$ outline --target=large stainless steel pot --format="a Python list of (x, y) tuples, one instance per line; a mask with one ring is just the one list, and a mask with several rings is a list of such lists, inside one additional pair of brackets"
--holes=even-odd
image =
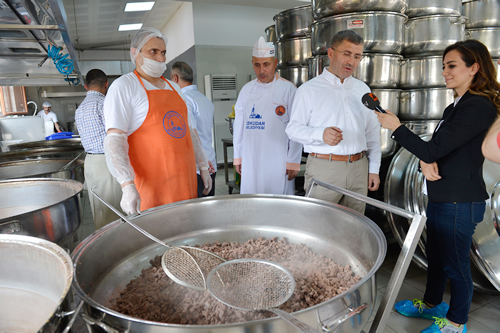
[(30, 149), (26, 148), (8, 152), (0, 153), (0, 162), (9, 161), (13, 161), (44, 158), (67, 158), (71, 159), (75, 157), (80, 154), (83, 150), (83, 148), (65, 147), (49, 147), (47, 148), (36, 148)]
[(0, 203), (0, 234), (17, 234), (38, 237), (61, 245), (72, 239), (82, 222), (82, 213), (79, 194), (83, 189), (82, 183), (71, 180), (44, 178), (21, 179), (0, 181), (0, 192), (2, 196)]
[(275, 44), (276, 44), (277, 40), (276, 35), (275, 25), (273, 24), (265, 29), (266, 37), (267, 42), (271, 42)]
[(492, 58), (496, 58), (500, 57), (500, 27), (489, 27), (487, 28), (482, 28), (466, 29), (465, 34), (467, 39), (474, 39), (478, 40), (484, 44), (488, 49)]
[(402, 91), (400, 97), (400, 101), (399, 118), (402, 120), (437, 120), (441, 119), (445, 108), (454, 101), (454, 93), (452, 89), (442, 88), (426, 88), (422, 89), (411, 89)]
[[(383, 232), (372, 221), (358, 213), (342, 206), (315, 199), (288, 196), (266, 195), (242, 195), (238, 196), (223, 196), (185, 201), (148, 210), (132, 218), (134, 222), (159, 238), (173, 245), (190, 244), (203, 244), (207, 242), (222, 241), (243, 242), (251, 238), (262, 237), (285, 237), (291, 242), (305, 244), (317, 253), (332, 258), (338, 263), (350, 266), (363, 277), (359, 282), (348, 290), (332, 299), (312, 307), (293, 313), (297, 318), (321, 330), (323, 325), (326, 331), (333, 331), (332, 323), (338, 323), (340, 319), (337, 315), (350, 313), (347, 307), (352, 306), (356, 309), (365, 304), (367, 308), (353, 321), (341, 322), (336, 331), (349, 332), (360, 332), (369, 319), (375, 300), (375, 273), (381, 265), (386, 253), (386, 243)], [(71, 256), (76, 268), (73, 287), (76, 292), (86, 303), (84, 319), (97, 332), (104, 328), (106, 332), (200, 332), (221, 333), (244, 332), (252, 333), (263, 332), (283, 333), (291, 331), (286, 322), (276, 317), (268, 319), (235, 324), (196, 326), (172, 325), (143, 320), (124, 315), (109, 309), (111, 299), (145, 268), (149, 266), (149, 260), (156, 255), (163, 253), (165, 248), (139, 235), (129, 225), (116, 221), (100, 229), (80, 243)], [(312, 221), (304, 224), (304, 219)], [(168, 229), (164, 226), (168, 220)]]
[(441, 121), (439, 120), (415, 120), (411, 121), (402, 121), (403, 126), (404, 125), (414, 133), (418, 135), (433, 134), (439, 123)]
[(309, 79), (311, 79), (319, 75), (323, 72), (324, 68), (329, 66), (330, 59), (329, 61), (328, 55), (319, 55), (308, 58), (308, 71)]
[(280, 12), (280, 13), (274, 16), (274, 18), (276, 29), (276, 36), (278, 40), (296, 37), (307, 36), (310, 32), (310, 25), (312, 24), (313, 20), (311, 5), (307, 5), (303, 6), (300, 6)]
[(277, 53), (278, 65), (279, 67), (290, 66), (294, 66), (307, 65), (307, 60), (311, 55), (311, 39), (307, 37), (298, 37), (296, 38), (284, 39), (277, 41)]
[(398, 87), (401, 67), (400, 64), (403, 58), (401, 55), (376, 53), (364, 53), (364, 55), (353, 75), (356, 78), (366, 83), (371, 88), (394, 88)]
[(388, 11), (404, 13), (408, 6), (408, 0), (386, 0), (382, 1), (376, 0), (312, 0), (312, 9), (314, 18), (318, 19), (329, 16), (352, 12), (375, 11)]
[(407, 89), (418, 88), (446, 87), (446, 84), (442, 75), (442, 56), (435, 55), (437, 56), (413, 57), (404, 59), (401, 63), (401, 73), (400, 77), (399, 88)]
[[(427, 203), (427, 197), (422, 192), (423, 177), (421, 172), (417, 172), (419, 160), (405, 149), (401, 148), (395, 155), (388, 170), (385, 185), (384, 196), (387, 203), (400, 207), (418, 214), (424, 215)], [(498, 255), (500, 247), (500, 240), (492, 225), (491, 212), (487, 209), (483, 223), (479, 223), (473, 236), (473, 244), (471, 254), (472, 263), (471, 270), (475, 290), (491, 294), (498, 294), (500, 279), (500, 266), (498, 262)], [(387, 215), (389, 223), (396, 239), (402, 244), (407, 234), (410, 221), (397, 215), (390, 213)], [(483, 169), (483, 173), (489, 194), (494, 180), (500, 173), (499, 166), (486, 160)], [(425, 252), (425, 229), (418, 246), (412, 259), (420, 268), (427, 269), (427, 260)], [(429, 141), (432, 136), (428, 134), (421, 137), (425, 140)]]
[(500, 27), (500, 3), (496, 0), (481, 0), (479, 1), (466, 1), (462, 2), (462, 15), (463, 15), (469, 18), (468, 22), (466, 24), (466, 28), (494, 27)]
[(405, 13), (410, 18), (419, 16), (436, 15), (440, 14), (451, 15), (460, 15), (462, 11), (462, 0), (438, 0), (440, 1), (432, 0), (408, 0), (408, 8)]
[[(380, 101), (382, 108), (387, 109), (394, 113), (394, 114), (398, 115), (399, 111), (399, 101), (400, 89), (372, 89), (372, 93), (376, 95)], [(382, 154), (382, 158), (387, 158), (393, 155), (397, 150), (398, 146), (396, 141), (391, 138), (392, 131), (386, 129), (381, 127), (380, 132), (380, 139)]]
[(49, 140), (25, 142), (9, 145), (10, 151), (14, 150), (23, 149), (42, 148), (59, 147), (79, 149), (83, 149), (80, 138), (73, 138), (69, 139)]
[(465, 36), (465, 23), (468, 19), (464, 16), (452, 15), (431, 15), (427, 16), (417, 17), (408, 20), (405, 26), (404, 48), (402, 52), (405, 55), (441, 55), (446, 47), (458, 41), (464, 40)]
[[(83, 169), (84, 161), (84, 157), (83, 157), (72, 162), (72, 159), (49, 159), (45, 158), (37, 159), (1, 162), (0, 165), (0, 180), (19, 178), (31, 178), (35, 177), (40, 178), (48, 178), (71, 179), (84, 183), (84, 173)], [(60, 170), (67, 165), (68, 165), (64, 170)]]
[(280, 76), (290, 81), (296, 86), (298, 87), (303, 83), (307, 81), (309, 77), (308, 74), (308, 67), (304, 66), (299, 66), (295, 67), (285, 67), (277, 68), (277, 71)]
[(51, 242), (33, 237), (14, 235), (0, 235), (0, 288), (0, 332), (37, 332), (46, 333), (61, 332), (68, 322), (68, 317), (61, 315), (69, 304), (68, 297), (73, 277), (73, 266), (70, 257), (62, 248)]
[(496, 59), (493, 59), (493, 62), (497, 72), (497, 81), (499, 81), (500, 83), (500, 76), (499, 65), (498, 60), (499, 62), (500, 58)]
[(317, 55), (326, 54), (328, 49), (331, 45), (331, 41), (336, 32), (343, 30), (351, 29), (360, 34), (364, 39), (364, 52), (394, 53), (401, 53), (404, 43), (404, 24), (408, 18), (404, 15), (399, 13), (372, 11), (368, 12), (353, 13), (324, 18), (311, 24), (311, 36), (312, 54)]

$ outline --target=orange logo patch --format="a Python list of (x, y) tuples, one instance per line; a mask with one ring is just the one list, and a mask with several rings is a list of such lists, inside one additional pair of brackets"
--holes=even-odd
[(279, 105), (281, 106), (276, 107), (275, 111), (278, 116), (280, 116), (284, 115), (286, 111), (285, 108), (286, 107)]

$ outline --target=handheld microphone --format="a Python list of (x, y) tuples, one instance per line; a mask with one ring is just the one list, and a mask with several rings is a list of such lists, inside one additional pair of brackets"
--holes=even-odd
[(380, 105), (380, 103), (377, 97), (372, 93), (366, 93), (362, 98), (362, 103), (368, 108), (382, 113), (386, 113), (386, 112)]

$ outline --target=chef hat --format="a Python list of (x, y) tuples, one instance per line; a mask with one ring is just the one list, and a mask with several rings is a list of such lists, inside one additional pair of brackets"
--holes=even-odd
[(52, 105), (48, 102), (44, 102), (42, 105), (42, 107), (52, 107)]
[(266, 42), (264, 38), (261, 36), (255, 44), (253, 48), (252, 55), (254, 57), (263, 58), (274, 57), (275, 55), (275, 49), (274, 44), (270, 42)]
[(130, 51), (130, 55), (132, 63), (135, 64), (135, 60), (143, 46), (152, 38), (156, 37), (160, 38), (164, 40), (166, 46), (168, 41), (164, 34), (162, 34), (159, 30), (149, 27), (139, 29), (134, 36), (131, 42)]

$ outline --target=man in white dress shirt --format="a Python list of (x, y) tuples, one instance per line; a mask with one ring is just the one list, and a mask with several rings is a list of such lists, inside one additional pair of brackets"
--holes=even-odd
[(246, 84), (240, 92), (235, 107), (235, 120), (233, 128), (234, 164), (236, 171), (241, 174), (240, 194), (294, 194), (294, 179), (299, 172), (302, 149), (302, 145), (289, 139), (285, 131), (291, 112), (290, 107), (296, 88), (291, 82), (279, 77), (276, 72), (277, 62), (273, 43), (265, 43), (264, 37), (260, 37), (254, 46), (252, 53), (252, 64), (257, 78)]
[[(380, 127), (374, 112), (364, 106), (361, 100), (364, 94), (371, 91), (365, 83), (352, 77), (362, 57), (364, 46), (363, 38), (352, 30), (345, 30), (337, 33), (333, 38), (328, 53), (330, 64), (320, 75), (305, 83), (297, 90), (292, 107), (292, 115), (286, 131), (290, 139), (304, 144), (304, 151), (309, 154), (306, 166), (305, 181), (306, 191), (313, 178), (365, 195), (367, 190), (376, 191), (380, 185), (379, 171), (381, 158), (380, 135)], [(319, 186), (315, 191), (314, 197), (343, 205), (364, 213), (365, 204), (357, 200)]]
[(215, 108), (213, 104), (206, 96), (199, 92), (197, 86), (193, 84), (194, 77), (193, 70), (186, 62), (180, 61), (176, 61), (172, 66), (170, 76), (171, 80), (179, 85), (184, 95), (188, 110), (192, 110), (193, 122), (193, 126), (200, 139), (203, 148), (207, 156), (209, 164), (209, 170), (212, 182), (212, 189), (206, 196), (202, 193), (204, 189), (204, 184), (198, 169), (198, 197), (209, 196), (214, 196), (215, 190), (215, 179), (217, 168), (215, 151), (212, 145), (212, 135), (214, 111)]

